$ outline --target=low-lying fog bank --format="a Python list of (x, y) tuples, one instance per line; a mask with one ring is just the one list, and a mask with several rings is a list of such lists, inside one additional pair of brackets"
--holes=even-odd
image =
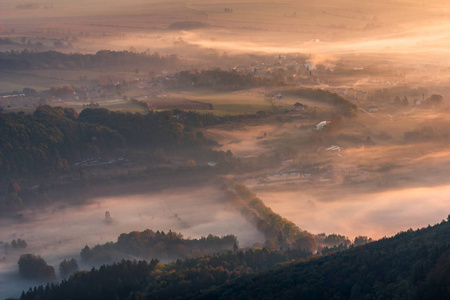
[(420, 228), (435, 224), (446, 218), (450, 212), (448, 198), (450, 194), (450, 184), (436, 187), (418, 188), (411, 188), (367, 194), (344, 194), (339, 197), (333, 194), (333, 202), (325, 195), (315, 195), (311, 192), (291, 191), (257, 191), (259, 197), (277, 213), (292, 221), (301, 228), (314, 233), (324, 232), (328, 234), (335, 233), (346, 235), (351, 239), (359, 235), (366, 235), (375, 239), (392, 236), (401, 231)]
[(271, 135), (276, 134), (276, 132), (284, 129), (282, 125), (278, 126), (268, 125), (259, 125), (255, 126), (241, 126), (233, 130), (227, 130), (227, 128), (217, 128), (209, 129), (205, 131), (206, 136), (219, 140), (222, 145), (218, 149), (225, 151), (229, 150), (236, 156), (242, 158), (254, 157), (266, 152), (269, 147), (264, 147), (261, 143), (261, 139), (267, 135)]
[[(117, 240), (119, 234), (148, 229), (168, 231), (170, 229), (181, 233), (186, 237), (198, 238), (209, 234), (220, 235), (233, 234), (237, 236), (241, 247), (250, 246), (257, 242), (264, 242), (264, 237), (236, 211), (234, 207), (223, 202), (222, 191), (208, 187), (206, 188), (182, 188), (169, 191), (150, 194), (111, 198), (99, 198), (94, 200), (92, 204), (80, 207), (63, 207), (55, 208), (42, 212), (30, 212), (21, 219), (13, 220), (0, 220), (0, 241), (4, 242), (1, 246), (0, 258), (6, 257), (0, 264), (0, 299), (12, 296), (18, 297), (23, 289), (27, 289), (33, 284), (19, 279), (17, 262), (21, 253), (32, 253), (42, 256), (48, 264), (54, 266), (57, 275), (59, 264), (63, 259), (75, 258), (80, 262), (79, 256), (80, 250), (86, 245), (91, 246)], [(18, 250), (11, 247), (11, 240), (19, 238), (25, 240), (28, 244), (27, 248)], [(113, 222), (105, 222), (105, 214), (108, 210)], [(5, 256), (5, 242), (9, 244), (7, 256)]]

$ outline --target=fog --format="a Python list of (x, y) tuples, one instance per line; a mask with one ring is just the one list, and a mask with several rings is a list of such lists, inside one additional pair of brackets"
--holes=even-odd
[[(450, 121), (446, 114), (433, 110), (419, 110), (404, 114), (393, 114), (392, 120), (381, 114), (375, 114), (375, 119), (363, 114), (342, 127), (339, 133), (331, 137), (332, 141), (316, 147), (317, 151), (307, 154), (305, 150), (305, 140), (314, 131), (303, 127), (313, 122), (306, 120), (301, 120), (281, 125), (242, 126), (238, 129), (230, 131), (212, 130), (207, 132), (215, 133), (221, 143), (244, 157), (257, 157), (263, 153), (268, 154), (290, 147), (290, 154), (280, 167), (268, 169), (240, 176), (236, 174), (235, 179), (249, 186), (266, 205), (304, 229), (316, 234), (323, 232), (344, 234), (352, 239), (359, 235), (365, 235), (377, 239), (394, 235), (398, 232), (425, 227), (438, 223), (448, 215), (448, 198), (450, 194), (450, 177), (448, 173), (450, 162), (446, 132)], [(405, 143), (404, 133), (424, 127), (431, 128), (434, 136), (431, 140)], [(365, 146), (346, 143), (338, 137), (346, 134), (359, 135), (364, 139), (370, 134), (376, 145)], [(391, 138), (386, 141), (377, 137), (378, 130), (389, 132)], [(333, 142), (344, 148), (337, 152), (325, 151)], [(324, 170), (310, 171), (307, 166), (316, 163)], [(268, 134), (261, 139), (263, 133)]]
[(448, 197), (450, 193), (450, 185), (438, 186), (439, 187), (401, 189), (393, 191), (365, 194), (346, 194), (333, 197), (333, 201), (329, 201), (326, 195), (319, 197), (315, 194), (310, 195), (306, 192), (297, 191), (293, 192), (259, 192), (258, 194), (262, 200), (276, 212), (295, 222), (301, 228), (306, 229), (314, 233), (340, 233), (354, 240), (354, 236), (365, 235), (377, 239), (384, 237), (389, 237), (401, 231), (405, 231), (411, 228), (415, 230), (424, 227), (438, 223), (448, 215)]
[[(167, 71), (156, 74), (142, 69), (133, 72), (133, 77), (141, 77), (139, 85), (145, 86), (120, 96), (146, 96), (176, 93), (173, 97), (206, 102), (217, 108), (221, 105), (238, 106), (266, 107), (280, 115), (292, 109), (293, 103), (300, 102), (317, 111), (316, 117), (291, 118), (287, 117), (247, 120), (200, 129), (206, 137), (219, 143), (215, 150), (231, 150), (234, 156), (254, 168), (247, 175), (243, 169), (227, 177), (245, 184), (275, 212), (311, 233), (344, 234), (352, 239), (358, 235), (366, 235), (375, 239), (437, 223), (448, 216), (450, 188), (448, 143), (450, 82), (450, 1), (397, 0), (257, 1), (157, 0), (105, 1), (44, 0), (32, 3), (26, 0), (2, 0), (0, 4), (0, 36), (14, 39), (15, 46), (0, 44), (0, 51), (25, 48), (24, 36), (33, 43), (43, 42), (44, 49), (72, 53), (94, 53), (102, 49), (167, 54), (175, 54), (180, 58), (179, 71), (191, 68), (205, 69), (241, 67), (242, 74), (254, 68), (269, 73), (278, 68), (288, 69), (293, 65), (305, 71), (305, 62), (311, 72), (294, 74), (292, 88), (303, 86), (328, 89), (343, 95), (346, 88), (359, 88), (366, 97), (382, 89), (391, 93), (376, 99), (348, 99), (367, 111), (369, 106), (379, 105), (379, 112), (370, 114), (360, 111), (358, 117), (344, 120), (337, 132), (324, 137), (322, 143), (313, 144), (311, 137), (318, 122), (329, 120), (335, 110), (324, 102), (296, 97), (280, 86), (262, 87), (250, 91), (252, 100), (240, 91), (223, 92), (219, 100), (207, 98), (220, 93), (208, 90), (196, 98), (194, 89), (192, 94), (155, 88), (149, 83), (153, 76), (171, 75)], [(210, 234), (218, 235), (235, 234), (242, 248), (264, 241), (264, 236), (232, 206), (224, 202), (222, 190), (202, 184), (196, 187), (175, 189), (139, 195), (96, 198), (84, 206), (55, 205), (50, 207), (25, 211), (22, 218), (0, 218), (0, 242), (8, 243), (17, 238), (25, 239), (29, 247), (19, 250), (10, 248), (4, 260), (4, 244), (0, 244), (0, 299), (17, 295), (34, 283), (19, 279), (17, 261), (22, 253), (40, 254), (58, 272), (58, 265), (63, 259), (78, 258), (81, 248), (117, 240), (118, 234), (148, 229), (180, 232), (186, 237), (198, 238)], [(417, 97), (409, 96), (410, 106), (399, 108), (392, 105), (394, 96), (405, 97), (404, 90), (390, 91), (392, 87), (426, 90)], [(423, 107), (412, 104), (414, 97), (421, 100), (436, 93), (445, 96), (441, 107)], [(432, 134), (419, 141), (406, 142), (405, 133), (425, 127), (433, 128)], [(282, 157), (276, 165), (258, 166), (263, 157)], [(282, 94), (284, 102), (272, 105), (272, 95)], [(75, 74), (69, 84), (86, 84)], [(333, 145), (341, 146), (339, 153), (323, 150)], [(110, 212), (113, 222), (105, 223), (105, 211)], [(64, 41), (64, 48), (53, 46), (56, 40)], [(367, 137), (374, 141), (373, 145), (363, 144)], [(188, 28), (193, 21), (199, 28)], [(59, 74), (46, 78), (52, 82)]]
[(262, 125), (260, 126), (241, 126), (232, 130), (228, 128), (219, 128), (208, 129), (206, 132), (206, 136), (220, 141), (221, 145), (217, 148), (224, 151), (230, 150), (237, 157), (245, 158), (254, 157), (271, 150), (271, 147), (265, 146), (261, 143), (265, 134), (270, 136), (276, 134), (282, 130), (284, 126)]
[[(448, 18), (450, 11), (450, 4), (446, 1), (434, 1), (426, 3), (422, 1), (360, 1), (347, 0), (343, 1), (330, 0), (319, 4), (294, 1), (284, 1), (276, 4), (269, 1), (218, 2), (214, 1), (147, 1), (135, 0), (126, 2), (98, 0), (80, 3), (76, 1), (39, 1), (33, 9), (19, 9), (30, 2), (6, 0), (0, 4), (5, 12), (4, 30), (7, 31), (15, 27), (17, 34), (28, 34), (37, 29), (41, 36), (53, 29), (60, 31), (65, 36), (84, 31), (92, 31), (92, 36), (88, 40), (97, 50), (106, 48), (127, 50), (132, 46), (142, 51), (148, 48), (161, 49), (174, 52), (181, 50), (172, 43), (180, 38), (187, 44), (232, 53), (300, 53), (316, 55), (325, 54), (341, 55), (362, 53), (428, 55), (434, 63), (441, 62), (448, 64), (449, 29)], [(167, 25), (182, 21), (204, 22), (208, 27), (198, 30), (167, 31)], [(119, 38), (103, 38), (96, 41), (96, 35), (114, 35), (118, 33), (125, 34)], [(233, 13), (224, 13), (224, 7), (233, 8)], [(70, 17), (62, 21), (61, 16)]]
[[(323, 41), (319, 39), (309, 40), (296, 39), (292, 40), (288, 35), (282, 46), (277, 42), (271, 42), (271, 34), (262, 43), (251, 38), (244, 41), (233, 39), (233, 41), (214, 41), (203, 39), (199, 34), (190, 32), (183, 32), (181, 36), (187, 42), (207, 48), (214, 48), (231, 52), (257, 52), (277, 54), (278, 53), (312, 53), (316, 55), (329, 53), (333, 54), (364, 53), (407, 54), (420, 54), (427, 53), (431, 55), (443, 55), (448, 53), (449, 37), (450, 24), (441, 24), (437, 25), (409, 29), (396, 34), (386, 34), (374, 36), (367, 38), (350, 39), (338, 42), (328, 41)], [(280, 39), (279, 35), (275, 39)], [(441, 57), (433, 57), (436, 59)]]
[[(43, 211), (35, 212), (29, 211), (22, 219), (16, 220), (0, 219), (0, 241), (9, 242), (8, 253), (5, 261), (0, 262), (0, 299), (20, 295), (21, 291), (35, 284), (31, 282), (19, 279), (17, 262), (20, 254), (31, 253), (42, 256), (49, 265), (53, 265), (58, 276), (59, 262), (65, 259), (76, 258), (81, 266), (90, 270), (91, 266), (83, 266), (78, 254), (86, 244), (91, 247), (111, 241), (115, 242), (120, 234), (148, 229), (164, 231), (172, 230), (183, 234), (185, 238), (198, 238), (211, 234), (221, 236), (229, 234), (236, 235), (241, 247), (248, 247), (257, 242), (264, 242), (264, 236), (256, 230), (254, 226), (246, 221), (234, 207), (224, 202), (221, 191), (212, 187), (191, 189), (187, 188), (174, 189), (170, 191), (120, 197), (96, 198), (89, 205), (73, 207), (69, 206), (54, 207)], [(28, 245), (25, 249), (12, 249), (11, 241), (18, 238), (24, 239)], [(113, 221), (109, 223), (105, 222), (105, 211), (109, 211)], [(4, 257), (4, 244), (2, 244), (1, 257)]]

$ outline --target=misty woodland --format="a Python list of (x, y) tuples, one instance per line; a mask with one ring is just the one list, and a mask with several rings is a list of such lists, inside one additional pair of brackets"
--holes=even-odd
[(445, 0), (328, 0), (318, 1), (94, 0), (90, 1), (40, 0), (1, 0), (0, 5), (0, 300), (179, 299), (378, 299), (433, 300), (450, 299), (450, 81), (450, 3)]

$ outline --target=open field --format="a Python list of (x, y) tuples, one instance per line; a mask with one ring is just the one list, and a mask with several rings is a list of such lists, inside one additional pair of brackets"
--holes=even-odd
[[(108, 100), (100, 102), (98, 102), (101, 108), (105, 108), (112, 111), (117, 111), (135, 113), (140, 113), (145, 114), (146, 112), (141, 106), (137, 105), (136, 104), (129, 101), (117, 99), (111, 99), (113, 100)], [(68, 103), (64, 103), (64, 105), (63, 106), (76, 108), (75, 109), (79, 112), (81, 111), (85, 108), (82, 106), (89, 103), (69, 102)]]
[(213, 113), (220, 116), (228, 115), (251, 114), (261, 110), (270, 110), (272, 107), (270, 100), (265, 97), (265, 93), (263, 89), (254, 89), (252, 90), (248, 90), (232, 92), (199, 91), (192, 91), (172, 92), (167, 94), (167, 97), (180, 97), (204, 103), (207, 103), (213, 105)]
[(0, 92), (6, 93), (11, 92), (15, 90), (20, 91), (27, 87), (35, 89), (36, 91), (40, 91), (49, 90), (53, 86), (72, 84), (77, 84), (78, 80), (73, 79), (73, 74), (72, 79), (64, 78), (59, 77), (55, 74), (52, 76), (41, 74), (41, 70), (37, 72), (30, 73), (6, 72), (0, 72)]
[(150, 99), (149, 100), (147, 96), (145, 97), (136, 98), (147, 103), (157, 110), (164, 110), (179, 109), (186, 110), (205, 111), (212, 110), (212, 106), (208, 103), (190, 100), (182, 98), (173, 98), (163, 97)]

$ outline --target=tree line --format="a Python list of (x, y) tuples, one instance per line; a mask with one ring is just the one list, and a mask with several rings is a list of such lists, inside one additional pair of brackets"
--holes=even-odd
[(324, 254), (346, 250), (350, 247), (363, 245), (372, 242), (372, 239), (365, 236), (356, 236), (354, 242), (350, 241), (348, 237), (338, 234), (328, 234), (322, 233), (314, 235), (306, 231), (301, 229), (291, 221), (277, 214), (243, 184), (231, 184), (225, 192), (225, 196), (241, 213), (248, 220), (256, 225), (257, 229), (265, 235), (266, 239), (265, 246), (274, 249), (303, 249), (307, 251), (322, 253)]
[(128, 234), (124, 233), (119, 236), (117, 242), (111, 242), (101, 245), (97, 245), (92, 248), (87, 246), (82, 249), (80, 256), (83, 261), (91, 264), (110, 263), (114, 261), (119, 261), (125, 257), (138, 257), (144, 259), (156, 258), (166, 261), (170, 260), (183, 259), (187, 257), (196, 257), (213, 254), (222, 251), (237, 249), (238, 243), (236, 236), (232, 235), (228, 235), (221, 237), (215, 236), (211, 234), (206, 237), (202, 237), (199, 239), (185, 239), (181, 233), (174, 232), (170, 230), (166, 233), (163, 231), (155, 231), (148, 229), (141, 232), (135, 231)]
[(160, 78), (164, 83), (164, 84), (170, 88), (208, 88), (222, 91), (237, 90), (255, 87), (266, 86), (264, 87), (273, 86), (281, 86), (285, 85), (283, 81), (271, 78), (264, 78), (250, 74), (244, 74), (231, 70), (225, 70), (218, 68), (210, 70), (196, 70), (198, 69), (178, 72), (173, 77), (167, 78)]
[(329, 104), (335, 107), (336, 111), (340, 114), (346, 117), (351, 117), (356, 116), (357, 112), (357, 106), (336, 93), (333, 93), (325, 90), (308, 88), (303, 88), (293, 91), (294, 95), (301, 97), (309, 98)]
[(26, 50), (20, 51), (12, 51), (0, 52), (0, 70), (27, 70), (50, 69), (64, 69), (71, 70), (94, 69), (103, 69), (107, 70), (116, 69), (145, 68), (159, 69), (174, 66), (178, 61), (177, 55), (170, 55), (164, 56), (157, 53), (150, 54), (144, 53), (137, 53), (125, 51), (117, 51), (103, 50), (99, 51), (94, 54), (86, 54), (74, 53), (68, 54), (55, 51), (45, 51), (43, 52)]
[(225, 193), (226, 198), (235, 206), (236, 206), (247, 219), (256, 224), (258, 230), (264, 233), (267, 240), (266, 245), (272, 248), (296, 248), (303, 249), (307, 251), (314, 251), (318, 248), (313, 235), (300, 229), (292, 222), (273, 212), (271, 208), (267, 206), (252, 192), (245, 186), (241, 184), (233, 184)]
[(353, 247), (346, 251), (327, 255), (318, 255), (306, 258), (310, 253), (300, 250), (281, 250), (260, 249), (242, 250), (196, 258), (190, 258), (163, 265), (156, 260), (148, 262), (125, 261), (89, 271), (79, 272), (60, 283), (32, 288), (21, 295), (21, 300), (50, 299), (237, 299), (450, 299), (450, 217), (446, 220), (437, 225), (415, 231), (411, 230), (363, 246)]

